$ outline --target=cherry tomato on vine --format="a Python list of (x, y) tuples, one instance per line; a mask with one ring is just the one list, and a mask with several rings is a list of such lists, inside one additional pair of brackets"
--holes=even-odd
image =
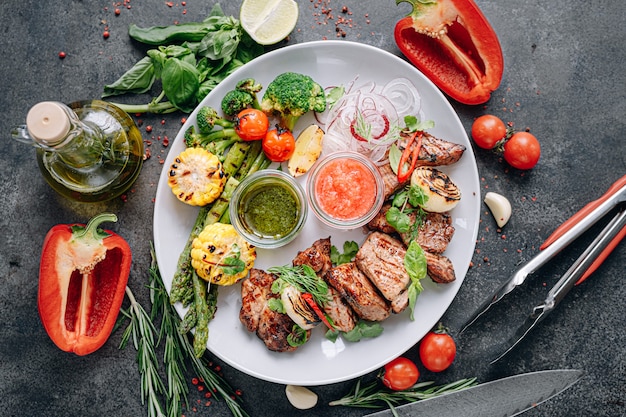
[(503, 154), (504, 158), (512, 167), (523, 170), (527, 170), (533, 168), (539, 160), (541, 151), (539, 142), (535, 136), (528, 132), (517, 132), (510, 137), (504, 144), (504, 150)]
[(238, 113), (235, 124), (235, 130), (238, 136), (245, 141), (259, 140), (264, 138), (269, 128), (269, 121), (267, 115), (263, 112), (259, 110), (250, 108), (251, 109), (245, 109)]
[(267, 132), (262, 142), (262, 148), (267, 157), (274, 162), (282, 162), (288, 160), (294, 152), (295, 148), (295, 139), (291, 131), (278, 127)]
[(448, 368), (454, 360), (456, 355), (456, 345), (452, 337), (448, 334), (444, 332), (430, 332), (421, 340), (419, 351), (421, 361), (425, 368), (433, 372), (440, 372)]
[(493, 149), (499, 141), (505, 138), (507, 133), (507, 129), (506, 126), (502, 120), (496, 116), (492, 115), (484, 115), (477, 118), (472, 125), (471, 132), (472, 137), (477, 146), (484, 149)]
[(417, 381), (419, 377), (419, 372), (417, 366), (410, 360), (404, 357), (398, 357), (385, 365), (382, 380), (383, 384), (389, 388), (396, 391), (405, 390), (413, 386)]

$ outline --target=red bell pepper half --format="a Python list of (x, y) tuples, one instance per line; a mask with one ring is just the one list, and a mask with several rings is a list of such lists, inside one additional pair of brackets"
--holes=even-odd
[(504, 64), (501, 47), (497, 35), (483, 14), (473, 0), (396, 0), (396, 5), (406, 1), (414, 8), (410, 14), (397, 22), (394, 32), (395, 40), (400, 50), (410, 62), (414, 65), (445, 93), (453, 99), (464, 104), (482, 104), (490, 98), (491, 92), (498, 88), (502, 77)]
[(45, 237), (41, 258), (39, 275), (38, 308), (43, 325), (51, 339), (61, 350), (86, 355), (99, 349), (108, 339), (115, 323), (123, 301), (131, 265), (131, 251), (129, 245), (122, 237), (108, 230), (103, 230), (98, 227), (102, 222), (115, 222), (118, 218), (113, 214), (104, 213), (92, 218), (87, 225), (75, 224), (63, 224), (54, 226)]

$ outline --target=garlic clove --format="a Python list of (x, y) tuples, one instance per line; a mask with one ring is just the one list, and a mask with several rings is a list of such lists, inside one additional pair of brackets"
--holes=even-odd
[(485, 196), (484, 201), (487, 206), (490, 210), (496, 221), (498, 227), (503, 227), (509, 220), (511, 216), (512, 210), (509, 200), (505, 197), (499, 194), (492, 192), (488, 192)]
[(309, 389), (301, 386), (291, 385), (287, 385), (285, 391), (287, 397), (289, 401), (295, 408), (303, 410), (313, 408), (317, 404), (318, 398), (317, 394), (316, 394)]
[(422, 207), (425, 210), (431, 212), (446, 212), (451, 210), (460, 202), (461, 196), (461, 192), (457, 185), (444, 173), (435, 168), (429, 167), (419, 167), (413, 171), (411, 178), (411, 185), (421, 188), (428, 199)]

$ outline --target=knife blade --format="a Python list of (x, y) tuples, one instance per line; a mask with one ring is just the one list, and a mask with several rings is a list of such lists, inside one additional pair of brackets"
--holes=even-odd
[[(583, 375), (583, 371), (577, 370), (562, 369), (532, 372), (508, 377), (481, 384), (458, 391), (396, 407), (396, 415), (406, 417), (457, 417), (461, 414), (465, 417), (510, 417), (518, 415), (557, 395), (577, 382)], [(376, 413), (369, 414), (365, 417), (386, 417), (394, 415), (390, 408)]]

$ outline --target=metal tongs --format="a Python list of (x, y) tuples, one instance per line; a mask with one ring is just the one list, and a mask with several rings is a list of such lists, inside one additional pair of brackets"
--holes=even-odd
[(542, 320), (552, 311), (572, 288), (585, 280), (599, 266), (626, 235), (626, 175), (614, 183), (600, 198), (589, 203), (557, 228), (540, 247), (541, 252), (518, 269), (474, 314), (462, 329), (461, 333), (474, 323), (492, 307), (519, 286), (524, 283), (528, 276), (536, 271), (610, 212), (617, 209), (617, 213), (587, 248), (563, 275), (549, 292), (545, 300), (540, 304), (534, 307), (530, 315), (518, 329), (508, 343), (508, 348), (490, 363), (496, 362), (510, 351)]

